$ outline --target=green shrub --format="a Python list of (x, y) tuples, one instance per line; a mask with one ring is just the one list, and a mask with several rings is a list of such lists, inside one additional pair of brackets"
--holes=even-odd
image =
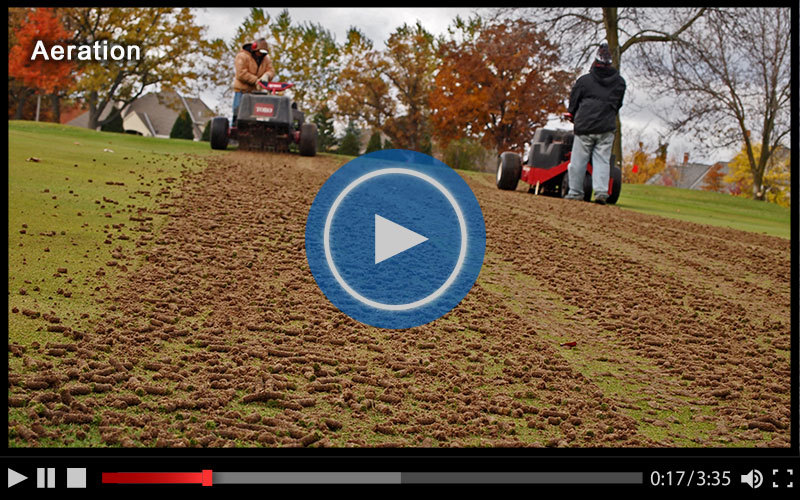
[(101, 131), (111, 132), (124, 133), (123, 120), (120, 113), (117, 113), (115, 117), (109, 122), (101, 126)]
[(331, 150), (331, 148), (337, 144), (337, 138), (335, 137), (334, 126), (334, 118), (331, 111), (325, 103), (316, 114), (315, 112), (311, 122), (317, 125), (318, 149), (321, 152), (327, 152)]
[(443, 161), (449, 166), (454, 169), (458, 169), (479, 171), (483, 171), (490, 162), (490, 153), (477, 141), (472, 139), (465, 138), (455, 141), (451, 141), (445, 149), (443, 153)]
[(350, 122), (340, 143), (338, 153), (343, 155), (356, 156), (360, 155), (360, 146), (358, 136), (358, 131), (352, 122)]
[(194, 138), (192, 127), (192, 123), (187, 111), (183, 110), (176, 119), (170, 133), (170, 138), (186, 139), (193, 140)]
[(382, 149), (380, 132), (376, 131), (371, 135), (368, 143), (366, 148), (365, 153), (370, 153), (374, 151), (377, 151)]

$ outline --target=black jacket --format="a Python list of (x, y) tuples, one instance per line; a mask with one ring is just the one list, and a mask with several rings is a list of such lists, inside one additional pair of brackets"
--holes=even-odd
[(621, 77), (616, 69), (610, 66), (593, 65), (589, 73), (580, 77), (572, 88), (568, 110), (573, 116), (575, 134), (579, 135), (605, 133), (616, 129), (616, 116), (622, 105), (626, 87), (625, 80)]

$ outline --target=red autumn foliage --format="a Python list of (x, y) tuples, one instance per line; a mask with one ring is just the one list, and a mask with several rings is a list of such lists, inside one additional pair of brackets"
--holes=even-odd
[(25, 86), (48, 93), (53, 93), (68, 86), (73, 80), (74, 63), (64, 60), (59, 61), (51, 60), (47, 61), (41, 56), (37, 56), (35, 60), (30, 60), (37, 42), (41, 40), (47, 49), (56, 44), (63, 44), (69, 38), (69, 34), (51, 8), (36, 8), (27, 15), (15, 32), (16, 43), (11, 49), (9, 53), (8, 71), (10, 76), (22, 82)]

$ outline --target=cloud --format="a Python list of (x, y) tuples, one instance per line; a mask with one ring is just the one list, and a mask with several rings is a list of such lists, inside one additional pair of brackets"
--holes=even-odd
[[(443, 34), (456, 16), (469, 17), (475, 9), (470, 8), (290, 8), (288, 10), (293, 22), (306, 22), (317, 23), (330, 30), (340, 42), (344, 40), (348, 29), (354, 26), (361, 30), (380, 48), (395, 29), (405, 23), (412, 25), (420, 21), (426, 29), (435, 34)], [(209, 37), (216, 38), (231, 39), (239, 26), (249, 14), (249, 8), (197, 8), (196, 12), (199, 23), (207, 26)], [(280, 14), (283, 8), (265, 8), (264, 10), (273, 18)]]
[(234, 37), (237, 29), (247, 16), (250, 10), (249, 8), (195, 8), (195, 13), (199, 24), (207, 26), (207, 34), (208, 38), (221, 38), (227, 42)]

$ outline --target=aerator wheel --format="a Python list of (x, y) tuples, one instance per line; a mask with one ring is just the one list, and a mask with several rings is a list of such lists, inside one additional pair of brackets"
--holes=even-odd
[(618, 200), (621, 191), (622, 177), (622, 173), (620, 168), (615, 166), (611, 166), (610, 172), (612, 183), (612, 191), (607, 201), (608, 204), (615, 204)]
[(569, 172), (565, 170), (560, 186), (560, 195), (563, 199), (564, 198), (566, 197), (569, 191)]
[(499, 189), (508, 190), (515, 190), (521, 175), (522, 168), (520, 155), (512, 152), (505, 152), (500, 155), (498, 162), (496, 180), (496, 184)]
[(219, 150), (223, 150), (227, 148), (228, 142), (228, 127), (229, 129), (228, 119), (224, 117), (216, 117), (212, 119), (210, 127), (210, 144), (212, 149)]
[[(591, 176), (587, 173), (584, 178), (583, 189), (584, 195), (583, 199), (587, 202), (591, 200), (592, 190), (592, 181)], [(560, 194), (562, 198), (566, 197), (569, 191), (569, 171), (567, 170), (564, 174), (561, 182), (560, 189)]]
[(317, 126), (312, 123), (303, 123), (300, 129), (299, 150), (300, 156), (315, 156), (317, 144)]

